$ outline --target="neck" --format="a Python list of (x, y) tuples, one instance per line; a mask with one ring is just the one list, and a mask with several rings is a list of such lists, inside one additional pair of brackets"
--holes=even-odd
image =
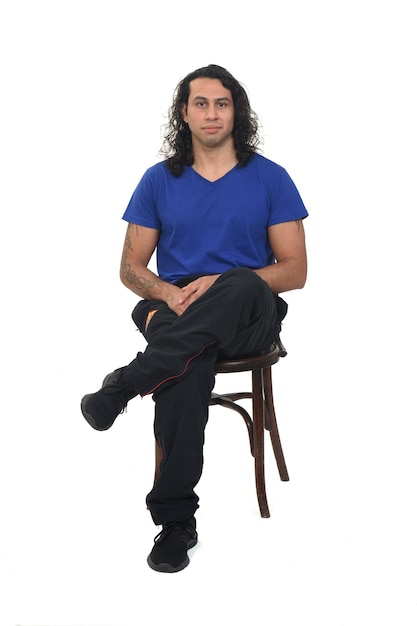
[(211, 181), (214, 181), (223, 176), (229, 171), (234, 168), (238, 161), (237, 160), (235, 151), (233, 147), (227, 149), (223, 148), (201, 149), (196, 149), (194, 145), (194, 158), (193, 169), (201, 175)]

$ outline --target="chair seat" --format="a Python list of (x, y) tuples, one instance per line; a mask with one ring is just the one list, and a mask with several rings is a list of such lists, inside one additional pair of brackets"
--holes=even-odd
[(277, 362), (281, 357), (285, 357), (287, 353), (280, 339), (279, 339), (270, 346), (270, 351), (257, 355), (236, 359), (238, 358), (217, 361), (215, 369), (216, 373), (227, 373), (247, 371), (252, 371), (258, 369), (262, 369), (271, 366)]

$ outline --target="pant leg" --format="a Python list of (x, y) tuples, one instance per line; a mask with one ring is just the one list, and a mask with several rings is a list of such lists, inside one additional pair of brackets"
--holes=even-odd
[(162, 451), (162, 459), (159, 477), (147, 497), (146, 502), (155, 524), (163, 524), (173, 520), (187, 519), (193, 515), (198, 507), (198, 498), (195, 488), (201, 477), (203, 466), (204, 431), (208, 418), (208, 410), (211, 394), (214, 384), (214, 369), (217, 351), (212, 349), (205, 352), (194, 368), (174, 385), (163, 386), (154, 394), (155, 410), (154, 432)]
[[(187, 519), (193, 516), (198, 507), (198, 497), (194, 489), (201, 476), (203, 465), (204, 432), (208, 417), (208, 408), (212, 389), (214, 385), (214, 369), (218, 351), (213, 348), (205, 351), (195, 367), (173, 384), (164, 384), (153, 395), (155, 406), (154, 433), (162, 451), (162, 458), (158, 479), (146, 498), (146, 503), (155, 524), (159, 525), (175, 520)], [(151, 345), (162, 331), (168, 331), (178, 316), (163, 302), (142, 300), (135, 308), (132, 314), (133, 320), (147, 341)]]

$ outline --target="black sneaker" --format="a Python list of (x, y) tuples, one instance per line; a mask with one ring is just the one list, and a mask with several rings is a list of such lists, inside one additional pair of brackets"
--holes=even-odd
[(172, 573), (177, 572), (185, 568), (190, 562), (187, 551), (197, 544), (198, 538), (195, 517), (190, 518), (190, 519), (164, 524), (162, 530), (155, 538), (155, 544), (147, 559), (148, 565), (153, 569), (160, 572)]
[(126, 368), (122, 367), (109, 374), (104, 378), (102, 387), (98, 392), (85, 395), (81, 401), (81, 410), (88, 423), (95, 429), (101, 431), (109, 429), (111, 427), (118, 415), (124, 411), (129, 400), (138, 395), (135, 391), (127, 386), (122, 380), (122, 372)]

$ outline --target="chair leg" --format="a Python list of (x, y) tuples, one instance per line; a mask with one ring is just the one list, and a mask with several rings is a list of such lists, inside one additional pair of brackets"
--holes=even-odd
[(270, 433), (271, 441), (280, 477), (282, 481), (289, 481), (289, 477), (285, 460), (279, 434), (273, 400), (272, 378), (271, 367), (267, 367), (262, 370), (263, 384), (266, 409), (268, 416), (266, 420), (267, 426)]
[(255, 467), (255, 477), (257, 494), (261, 517), (269, 519), (270, 515), (266, 494), (265, 480), (264, 461), (264, 408), (263, 389), (262, 374), (261, 370), (254, 370), (252, 373), (253, 399), (253, 413), (254, 435)]

